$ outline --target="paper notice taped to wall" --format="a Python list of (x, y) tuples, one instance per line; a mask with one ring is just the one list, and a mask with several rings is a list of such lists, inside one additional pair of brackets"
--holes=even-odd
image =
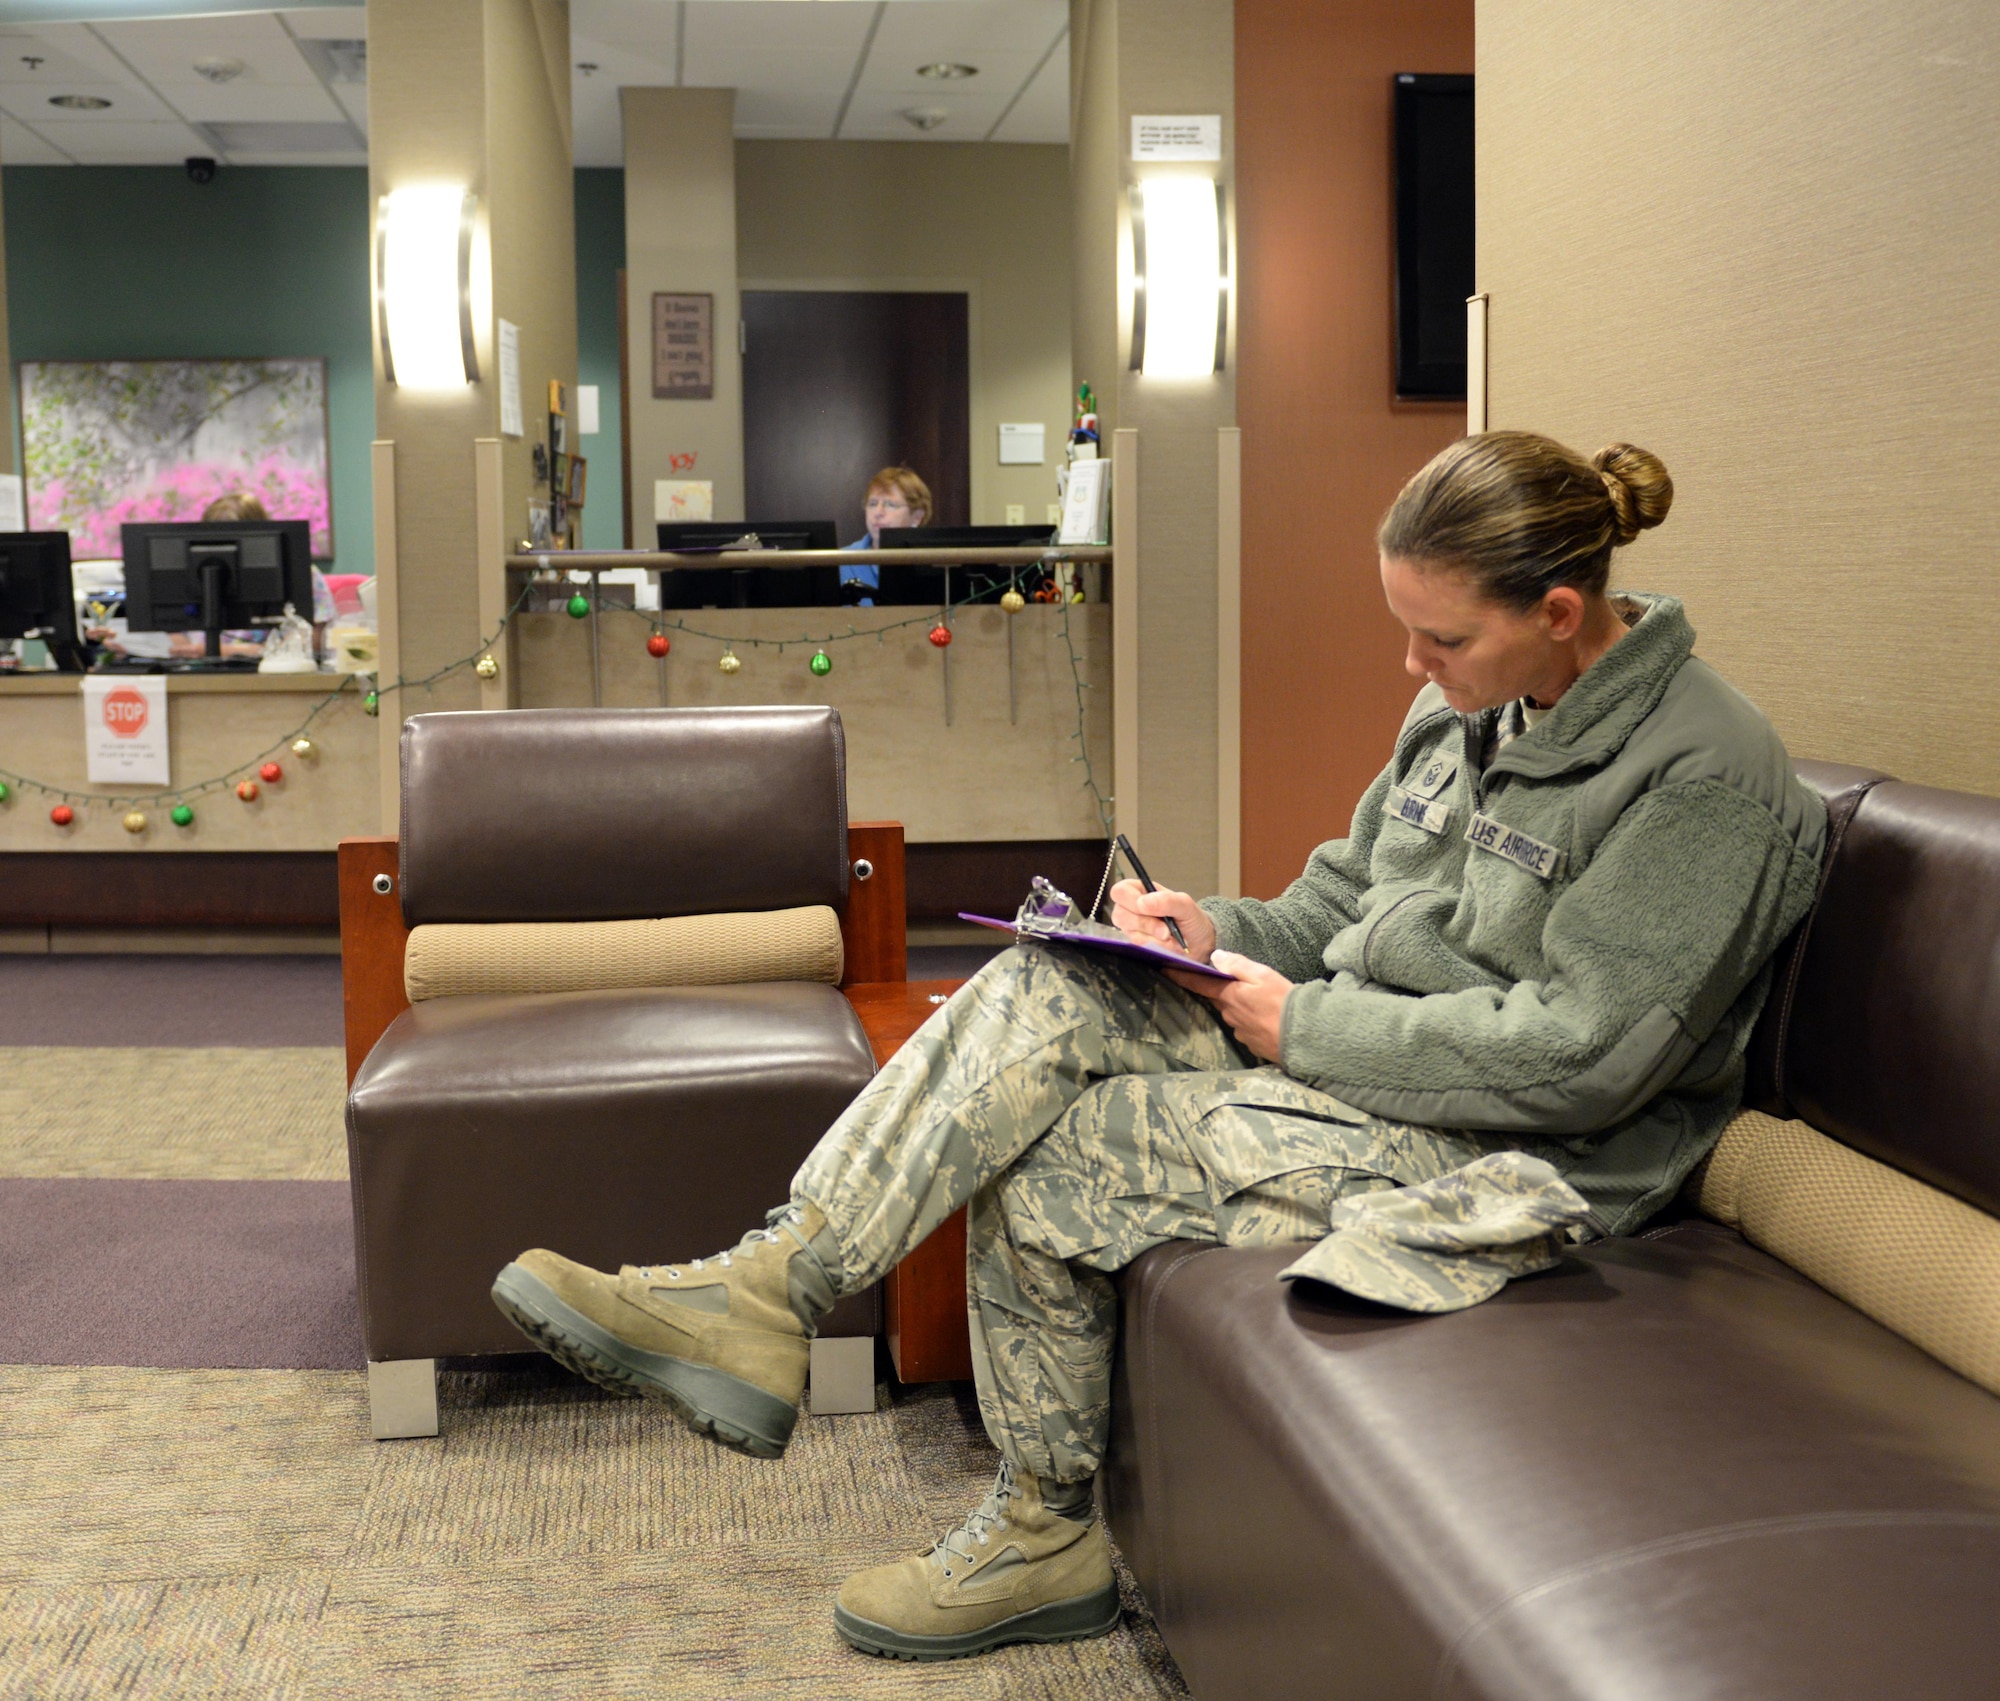
[(167, 681), (163, 676), (139, 676), (120, 678), (86, 677), (82, 682), (88, 782), (95, 784), (137, 784), (165, 786), (171, 784), (168, 727)]
[(1061, 519), (1056, 541), (1062, 545), (1100, 545), (1109, 541), (1109, 502), (1111, 462), (1103, 460), (1076, 461), (1068, 468)]
[(524, 437), (524, 420), (520, 381), (519, 336), (518, 326), (501, 318), (498, 322), (499, 375), (501, 430), (504, 437)]
[(16, 474), (0, 476), (0, 532), (18, 532), (26, 529), (22, 476)]

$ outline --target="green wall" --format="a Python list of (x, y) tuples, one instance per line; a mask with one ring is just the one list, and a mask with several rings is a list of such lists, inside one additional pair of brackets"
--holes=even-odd
[[(7, 299), (12, 360), (323, 355), (328, 361), (336, 571), (373, 571), (368, 447), (374, 432), (369, 286), (368, 174), (361, 168), (224, 168), (208, 186), (194, 186), (180, 168), (19, 166), (4, 168)], [(622, 544), (615, 277), (624, 253), (622, 171), (584, 169), (577, 177), (579, 381), (601, 385), (602, 430), (581, 446), (591, 463), (584, 541), (592, 548)]]

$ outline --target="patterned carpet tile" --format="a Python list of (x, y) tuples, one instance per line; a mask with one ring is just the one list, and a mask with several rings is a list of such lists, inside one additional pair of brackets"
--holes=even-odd
[(332, 1047), (170, 1049), (0, 1046), (0, 1176), (190, 1179), (337, 1180), (347, 1178), (344, 1053)]
[(845, 1648), (830, 1628), (831, 1597), (848, 1570), (905, 1556), (962, 1516), (990, 1483), (994, 1460), (968, 1396), (941, 1388), (913, 1389), (874, 1415), (803, 1422), (785, 1461), (751, 1461), (712, 1447), (647, 1405), (602, 1395), (552, 1368), (445, 1376), (437, 1441), (369, 1442), (360, 1377), (339, 1373), (0, 1369), (0, 1693), (0, 1697), (253, 1695), (299, 1701), (402, 1696), (710, 1698), (951, 1694), (961, 1701), (1183, 1696), (1178, 1675), (1127, 1579), (1127, 1624), (1103, 1640), (926, 1667), (875, 1661)]

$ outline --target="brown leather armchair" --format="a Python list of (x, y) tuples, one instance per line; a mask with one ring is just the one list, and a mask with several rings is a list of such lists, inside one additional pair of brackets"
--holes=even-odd
[[(901, 827), (848, 825), (839, 713), (812, 706), (722, 709), (550, 710), (419, 715), (403, 727), (401, 837), (341, 844), (341, 898), (350, 1080), (347, 1108), (359, 1292), (376, 1438), (436, 1434), (435, 1360), (521, 1351), (522, 1342), (489, 1301), (493, 1274), (523, 1247), (545, 1245), (596, 1266), (701, 1255), (730, 1244), (785, 1196), (798, 1162), (873, 1073), (876, 1059), (844, 987), (905, 979)], [(670, 917), (735, 917), (756, 928), (789, 911), (831, 922), (819, 905), (839, 915), (841, 986), (800, 979), (705, 985), (654, 985), (606, 946)], [(813, 1406), (821, 1413), (871, 1404), (880, 1300), (874, 1290), (841, 1303), (813, 1346)], [(410, 931), (420, 927), (476, 964), (497, 963), (410, 1005), (403, 983)]]

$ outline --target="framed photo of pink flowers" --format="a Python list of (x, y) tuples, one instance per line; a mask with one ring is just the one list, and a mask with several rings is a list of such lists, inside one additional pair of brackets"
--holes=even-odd
[(307, 519), (315, 560), (333, 557), (326, 361), (311, 358), (102, 361), (26, 361), (18, 365), (25, 493), (30, 528), (69, 531), (75, 560), (119, 556), (121, 526), (127, 522), (199, 520), (206, 505), (224, 494), (256, 495), (272, 519)]

